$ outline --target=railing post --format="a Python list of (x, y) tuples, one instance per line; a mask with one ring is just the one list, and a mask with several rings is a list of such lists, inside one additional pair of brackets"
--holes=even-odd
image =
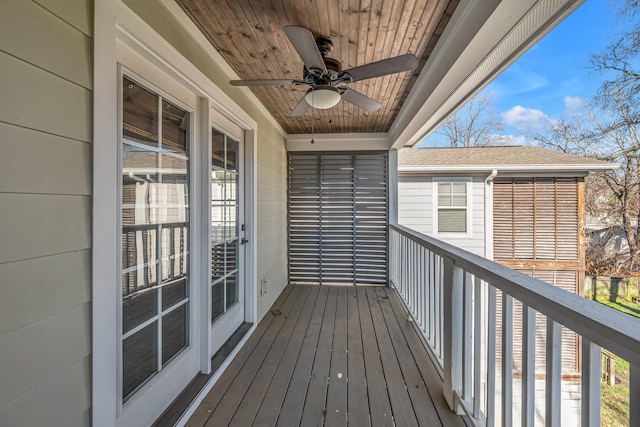
[(562, 326), (551, 318), (547, 317), (546, 346), (546, 367), (545, 390), (545, 426), (557, 427), (561, 426), (561, 380), (562, 358), (561, 349), (562, 351)]
[(462, 375), (463, 315), (463, 293), (464, 271), (455, 265), (452, 259), (444, 257), (443, 262), (444, 266), (443, 295), (443, 337), (444, 383), (443, 388), (444, 396), (451, 410), (458, 413), (458, 403), (455, 394), (461, 390), (462, 384)]

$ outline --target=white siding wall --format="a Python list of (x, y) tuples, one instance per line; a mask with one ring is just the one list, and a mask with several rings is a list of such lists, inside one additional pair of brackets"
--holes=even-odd
[(92, 0), (21, 0), (0, 3), (0, 176), (0, 341), (0, 426), (39, 426), (48, 425), (81, 426), (90, 424), (90, 245), (91, 191), (90, 158), (92, 67)]
[(259, 284), (262, 279), (266, 279), (266, 293), (261, 296), (258, 290), (258, 318), (262, 318), (287, 284), (287, 160), (286, 150), (282, 136), (272, 131), (271, 136), (263, 132), (258, 142), (258, 185), (257, 189), (258, 205), (258, 264), (257, 279)]
[[(207, 55), (186, 33), (165, 10), (161, 4), (153, 4), (148, 0), (125, 0), (125, 3), (157, 32), (225, 92), (246, 112), (258, 123), (257, 144), (258, 148), (257, 159), (257, 214), (258, 218), (257, 279), (255, 284), (258, 295), (258, 319), (261, 319), (287, 284), (287, 261), (286, 220), (287, 216), (286, 195), (286, 153), (284, 136), (244, 94), (242, 90), (231, 86), (226, 75), (216, 64), (209, 60)], [(261, 279), (267, 280), (267, 293), (260, 297), (259, 286)]]
[(485, 256), (485, 229), (484, 220), (485, 216), (484, 201), (485, 196), (484, 181), (485, 177), (473, 177), (471, 185), (472, 202), (470, 211), (472, 220), (472, 233), (471, 237), (464, 235), (460, 237), (450, 236), (438, 236), (434, 234), (434, 197), (432, 176), (399, 174), (398, 181), (398, 222), (403, 225), (422, 233), (437, 238), (481, 256)]

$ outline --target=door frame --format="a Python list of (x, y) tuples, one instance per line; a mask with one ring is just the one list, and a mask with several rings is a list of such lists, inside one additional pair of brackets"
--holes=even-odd
[[(246, 238), (250, 241), (245, 245), (245, 319), (256, 326), (257, 313), (256, 261), (257, 257), (256, 231), (257, 221), (256, 199), (257, 153), (257, 122), (205, 75), (119, 0), (96, 0), (94, 7), (94, 40), (93, 137), (92, 292), (92, 426), (114, 426), (124, 419), (117, 414), (118, 402), (118, 316), (120, 272), (117, 268), (119, 250), (117, 234), (120, 204), (118, 196), (120, 173), (117, 167), (119, 155), (118, 100), (119, 75), (118, 70), (119, 56), (117, 44), (123, 44), (153, 67), (200, 97), (200, 105), (195, 112), (200, 125), (193, 130), (202, 133), (202, 125), (211, 121), (210, 110), (214, 108), (245, 131), (245, 210)], [(202, 333), (203, 328), (199, 326), (199, 347), (195, 349), (199, 356), (201, 373), (208, 373), (210, 360), (207, 356), (208, 342), (203, 340)], [(167, 396), (164, 402), (158, 402), (158, 407), (148, 411), (152, 423), (176, 396)], [(202, 206), (192, 206), (191, 227), (202, 227)], [(199, 161), (194, 152), (191, 176), (199, 176)], [(227, 361), (206, 386), (209, 390), (226, 367)], [(192, 241), (189, 249), (195, 252), (202, 247), (200, 242)], [(196, 185), (192, 188), (193, 202), (202, 191)], [(145, 77), (146, 70), (131, 68), (133, 72)], [(201, 274), (194, 270), (192, 280), (199, 281)], [(203, 289), (202, 281), (191, 289)], [(231, 356), (243, 345), (242, 340)], [(219, 66), (211, 56), (212, 65)], [(155, 378), (164, 377), (161, 371)], [(197, 258), (199, 254), (193, 253), (191, 258)]]

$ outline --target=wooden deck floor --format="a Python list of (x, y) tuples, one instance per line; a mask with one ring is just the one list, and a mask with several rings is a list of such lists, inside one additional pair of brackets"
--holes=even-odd
[(347, 426), (464, 426), (463, 420), (450, 412), (442, 396), (442, 383), (416, 333), (408, 322), (400, 302), (392, 289), (381, 287), (355, 287), (290, 285), (284, 291), (243, 348), (191, 418), (186, 426)]

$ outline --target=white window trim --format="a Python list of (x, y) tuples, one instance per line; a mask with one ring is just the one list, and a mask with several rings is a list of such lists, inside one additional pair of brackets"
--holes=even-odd
[[(117, 235), (119, 216), (119, 202), (118, 193), (120, 173), (117, 167), (119, 158), (118, 97), (119, 82), (117, 43), (121, 42), (161, 71), (190, 90), (202, 99), (201, 111), (196, 110), (201, 122), (210, 123), (210, 108), (214, 108), (233, 123), (245, 130), (246, 164), (251, 166), (245, 168), (246, 196), (246, 236), (248, 240), (246, 247), (246, 284), (256, 283), (257, 237), (256, 191), (257, 187), (257, 122), (192, 64), (119, 0), (95, 0), (94, 23), (93, 177), (92, 325), (92, 426), (117, 426), (118, 390), (118, 295), (117, 285), (120, 273), (117, 269), (119, 248)], [(254, 286), (247, 286), (246, 322), (257, 323), (257, 293)], [(248, 337), (248, 333), (218, 372), (209, 382), (185, 416), (189, 416)], [(207, 364), (203, 361), (203, 372)]]
[[(472, 177), (432, 177), (432, 186), (433, 228), (433, 235), (443, 238), (469, 238), (473, 236), (473, 231), (472, 226), (473, 222), (472, 185)], [(450, 232), (442, 233), (438, 232), (438, 183), (442, 182), (466, 182), (466, 220), (467, 224), (466, 228), (467, 232)]]

